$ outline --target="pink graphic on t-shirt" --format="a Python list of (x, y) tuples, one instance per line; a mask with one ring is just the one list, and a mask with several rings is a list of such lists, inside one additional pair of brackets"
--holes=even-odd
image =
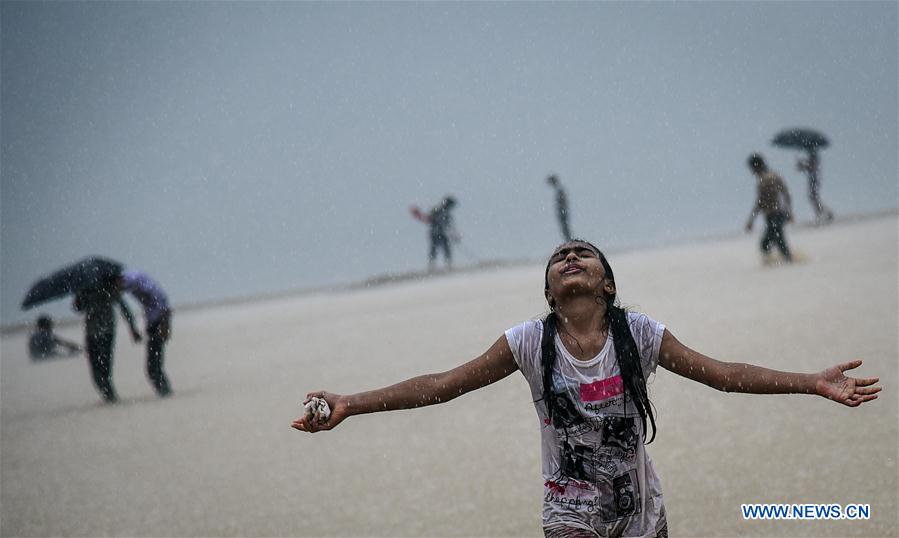
[(585, 402), (594, 402), (604, 400), (622, 394), (624, 391), (623, 381), (620, 375), (597, 381), (589, 384), (580, 384), (580, 391), (581, 400)]

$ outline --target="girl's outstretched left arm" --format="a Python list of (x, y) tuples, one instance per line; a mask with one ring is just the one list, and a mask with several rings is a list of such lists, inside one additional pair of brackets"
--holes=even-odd
[(844, 376), (844, 372), (862, 365), (862, 360), (856, 360), (836, 365), (818, 373), (810, 374), (785, 372), (743, 363), (722, 362), (703, 355), (682, 344), (666, 329), (663, 335), (658, 364), (677, 374), (725, 392), (737, 392), (761, 394), (778, 394), (795, 393), (816, 394), (853, 408), (865, 402), (876, 399), (881, 387), (873, 386), (880, 378), (856, 378)]

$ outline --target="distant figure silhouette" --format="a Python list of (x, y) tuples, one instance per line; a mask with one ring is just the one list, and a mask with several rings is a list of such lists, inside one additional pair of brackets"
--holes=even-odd
[(553, 174), (547, 178), (548, 184), (554, 188), (556, 192), (556, 211), (562, 234), (565, 241), (571, 240), (572, 236), (569, 225), (568, 217), (569, 213), (566, 193), (561, 185), (557, 176)]
[(429, 225), (429, 236), (430, 242), (428, 271), (434, 271), (438, 249), (443, 251), (445, 261), (447, 269), (451, 269), (452, 261), (451, 243), (459, 243), (460, 237), (455, 229), (451, 211), (457, 204), (456, 199), (448, 194), (438, 205), (434, 207), (425, 215), (417, 206), (412, 206), (410, 209), (413, 216), (420, 221)]
[(770, 248), (772, 243), (776, 244), (786, 262), (792, 262), (792, 257), (784, 235), (783, 227), (786, 222), (793, 221), (790, 196), (785, 184), (779, 175), (769, 170), (762, 156), (754, 152), (748, 159), (748, 165), (757, 178), (757, 193), (756, 202), (746, 224), (746, 231), (751, 232), (755, 218), (760, 212), (764, 213), (767, 223), (767, 227), (760, 244), (764, 264), (771, 263)]
[(819, 191), (819, 160), (817, 151), (809, 148), (807, 160), (800, 159), (796, 162), (798, 171), (806, 172), (808, 176), (809, 198), (815, 213), (815, 224), (828, 223), (833, 220), (834, 216), (832, 211), (824, 205), (820, 198)]
[(53, 331), (53, 319), (46, 315), (41, 315), (36, 321), (35, 329), (30, 336), (29, 343), (29, 352), (32, 359), (37, 360), (54, 357), (67, 356), (73, 356), (82, 351), (81, 346), (75, 343), (59, 337)]

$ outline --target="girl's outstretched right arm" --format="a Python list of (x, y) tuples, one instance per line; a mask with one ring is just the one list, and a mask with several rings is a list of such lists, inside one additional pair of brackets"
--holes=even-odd
[(466, 393), (493, 383), (508, 376), (518, 368), (505, 335), (502, 335), (484, 354), (456, 368), (440, 373), (421, 375), (384, 388), (348, 395), (341, 395), (323, 391), (310, 392), (307, 396), (306, 402), (313, 397), (324, 397), (331, 409), (331, 415), (327, 422), (319, 423), (304, 416), (294, 420), (291, 426), (297, 430), (311, 432), (332, 429), (349, 416), (384, 411), (416, 408), (446, 402)]

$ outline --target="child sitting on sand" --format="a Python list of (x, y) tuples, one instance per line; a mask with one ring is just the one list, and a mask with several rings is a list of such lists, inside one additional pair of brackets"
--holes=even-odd
[(35, 327), (29, 339), (29, 354), (33, 360), (38, 360), (66, 355), (67, 356), (73, 356), (82, 351), (82, 347), (75, 343), (64, 339), (56, 335), (53, 330), (53, 319), (46, 315), (40, 315), (36, 321)]
[(617, 289), (612, 269), (603, 254), (593, 244), (575, 239), (563, 244), (552, 253), (545, 270), (544, 294), (551, 312), (542, 319), (527, 321), (507, 330), (484, 354), (450, 371), (416, 377), (385, 388), (349, 395), (320, 391), (308, 393), (307, 402), (326, 402), (328, 406), (310, 405), (310, 413), (293, 421), (292, 428), (309, 432), (332, 429), (350, 416), (383, 411), (414, 408), (441, 403), (490, 384), (520, 370), (528, 382), (541, 425), (544, 490), (543, 529), (547, 537), (614, 536), (667, 537), (668, 529), (660, 482), (644, 446), (650, 426), (653, 440), (656, 429), (654, 414), (648, 398), (646, 380), (658, 366), (721, 391), (763, 394), (788, 393), (816, 394), (853, 408), (878, 396), (877, 378), (858, 379), (844, 376), (844, 372), (862, 365), (860, 360), (839, 364), (814, 374), (789, 373), (742, 363), (722, 362), (703, 355), (681, 344), (662, 324), (641, 313), (629, 312), (617, 305)]

